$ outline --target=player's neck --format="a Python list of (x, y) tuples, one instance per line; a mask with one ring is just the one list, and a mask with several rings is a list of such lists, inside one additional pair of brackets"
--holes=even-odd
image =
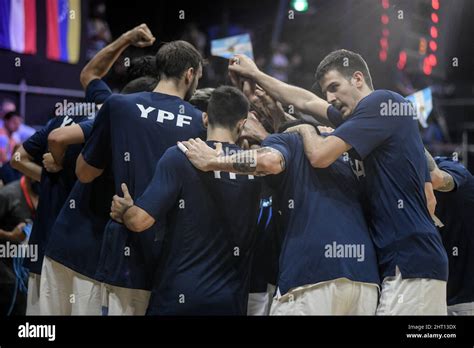
[(222, 128), (208, 128), (207, 133), (207, 140), (209, 141), (213, 141), (227, 143), (234, 144), (238, 135), (235, 134), (230, 130)]
[(373, 92), (375, 91), (373, 90), (372, 90), (366, 86), (361, 90), (360, 96), (357, 102), (359, 102), (363, 99), (369, 95)]
[(170, 95), (180, 97), (178, 98), (184, 99), (185, 95), (186, 92), (181, 90), (178, 86), (174, 80), (169, 79), (167, 80), (161, 80), (153, 91), (154, 92)]

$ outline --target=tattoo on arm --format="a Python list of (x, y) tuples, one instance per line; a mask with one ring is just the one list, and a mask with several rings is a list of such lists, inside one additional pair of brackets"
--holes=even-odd
[(453, 190), (455, 186), (454, 180), (452, 176), (444, 171), (441, 171), (442, 175), (442, 185), (436, 190), (443, 192), (449, 192)]
[(267, 147), (263, 147), (256, 150), (252, 150), (242, 151), (235, 155), (231, 157), (232, 169), (238, 173), (255, 175), (258, 176), (262, 176), (272, 174), (259, 166), (259, 159), (271, 153), (276, 153), (280, 156), (280, 160), (279, 165), (282, 172), (285, 168), (285, 162), (283, 156), (276, 150), (272, 148)]
[(434, 160), (430, 153), (425, 149), (425, 155), (427, 162), (430, 173), (431, 172), (437, 168), (436, 162)]

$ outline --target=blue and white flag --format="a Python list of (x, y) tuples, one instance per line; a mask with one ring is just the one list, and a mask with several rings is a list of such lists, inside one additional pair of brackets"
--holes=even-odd
[(428, 87), (413, 94), (406, 97), (406, 99), (413, 103), (417, 112), (418, 119), (423, 128), (428, 128), (427, 121), (433, 108), (432, 97), (432, 91), (430, 87)]
[(230, 59), (236, 54), (243, 54), (249, 57), (253, 60), (253, 50), (252, 45), (249, 34), (243, 34), (241, 35), (233, 36), (225, 38), (213, 40), (211, 42), (211, 55), (225, 58)]

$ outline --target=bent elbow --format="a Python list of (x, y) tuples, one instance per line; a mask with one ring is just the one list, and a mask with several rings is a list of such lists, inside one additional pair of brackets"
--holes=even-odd
[(126, 223), (127, 228), (131, 231), (137, 233), (143, 232), (143, 231), (147, 229), (144, 225), (138, 222), (134, 219), (133, 220)]
[(93, 177), (87, 174), (80, 170), (76, 169), (76, 174), (77, 178), (81, 183), (86, 184), (91, 182), (95, 179)]
[(139, 233), (144, 231), (148, 229), (153, 225), (154, 221), (149, 221), (151, 220), (147, 218), (143, 218), (133, 217), (131, 219), (127, 219), (125, 220), (125, 224), (128, 229), (133, 232)]
[(63, 138), (61, 135), (60, 129), (55, 129), (49, 134), (48, 139), (48, 144), (50, 147), (53, 146), (57, 145), (62, 144), (63, 140)]
[(76, 168), (75, 173), (78, 180), (82, 183), (86, 184), (91, 182), (96, 178), (90, 173), (88, 173), (87, 169), (78, 161), (77, 165), (76, 163)]
[(308, 158), (310, 163), (313, 168), (325, 168), (329, 167), (332, 163), (330, 160), (322, 156), (318, 155), (315, 153), (308, 156)]

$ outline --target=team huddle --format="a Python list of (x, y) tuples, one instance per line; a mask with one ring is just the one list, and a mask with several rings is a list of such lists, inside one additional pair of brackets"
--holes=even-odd
[(96, 55), (83, 70), (80, 77), (88, 101), (101, 106), (95, 117), (72, 115), (55, 117), (21, 146), (11, 165), (27, 176), (33, 166), (41, 171), (39, 201), (29, 243), (40, 247), (38, 260), (27, 260), (29, 270), (27, 315), (437, 315), (474, 313), (474, 282), (468, 278), (473, 269), (473, 236), (469, 232), (470, 210), (474, 205), (474, 178), (458, 161), (447, 158), (432, 158), (423, 146), (417, 120), (410, 115), (383, 116), (382, 105), (408, 103), (400, 94), (387, 90), (374, 90), (368, 66), (361, 56), (348, 50), (336, 50), (323, 58), (316, 71), (317, 94), (280, 81), (260, 71), (251, 59), (240, 54), (229, 60), (229, 85), (210, 89), (197, 89), (205, 64), (199, 52), (185, 40), (162, 44), (153, 60), (141, 59), (138, 72), (119, 95), (112, 92), (102, 78), (127, 46), (149, 47), (156, 40), (145, 24), (127, 32)]

